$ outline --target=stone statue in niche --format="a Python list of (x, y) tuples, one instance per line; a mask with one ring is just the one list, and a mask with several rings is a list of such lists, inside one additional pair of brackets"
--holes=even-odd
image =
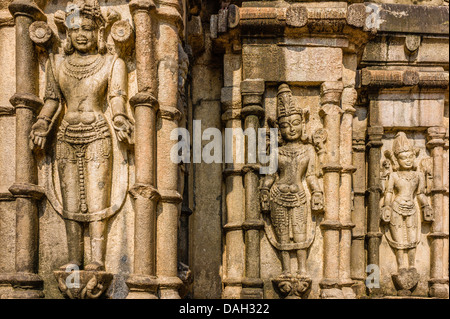
[[(266, 234), (270, 242), (281, 254), (282, 274), (273, 280), (282, 294), (288, 298), (301, 298), (310, 287), (311, 281), (306, 267), (307, 251), (315, 237), (315, 224), (312, 220), (312, 213), (319, 213), (323, 211), (323, 195), (316, 172), (317, 157), (316, 152), (316, 147), (322, 145), (316, 141), (313, 146), (311, 137), (306, 134), (306, 124), (309, 114), (309, 110), (296, 105), (293, 99), (292, 92), (287, 84), (281, 84), (278, 90), (277, 109), (277, 120), (275, 124), (278, 128), (281, 139), (278, 151), (278, 168), (277, 173), (265, 177), (261, 183), (260, 191), (262, 212), (270, 216), (264, 216)], [(293, 274), (291, 267), (291, 252), (296, 253), (297, 265), (297, 273)], [(305, 185), (310, 189), (310, 203)]]
[[(133, 127), (126, 110), (128, 85), (128, 75), (125, 62), (116, 55), (106, 53), (105, 28), (107, 24), (97, 0), (69, 2), (64, 21), (67, 37), (64, 46), (64, 55), (50, 55), (46, 68), (46, 89), (44, 99), (45, 103), (32, 129), (30, 138), (36, 149), (44, 149), (49, 142), (49, 134), (53, 126), (59, 125), (54, 151), (60, 188), (61, 205), (60, 210), (65, 222), (68, 245), (68, 263), (60, 267), (64, 271), (69, 268), (90, 271), (105, 271), (106, 234), (107, 221), (119, 208), (111, 202), (113, 178), (114, 156), (119, 155), (113, 151), (115, 144), (132, 144), (131, 135)], [(84, 232), (87, 225), (89, 229), (91, 248), (91, 262), (84, 267)], [(59, 205), (50, 191), (47, 196), (54, 207)]]
[(429, 222), (433, 221), (433, 211), (425, 194), (426, 186), (425, 176), (421, 172), (417, 170), (416, 158), (419, 154), (420, 150), (412, 147), (404, 132), (399, 132), (394, 138), (392, 150), (385, 151), (385, 157), (389, 160), (390, 164), (385, 163), (384, 167), (390, 169), (383, 174), (385, 176), (384, 195), (381, 213), (381, 218), (387, 225), (387, 230), (385, 236), (390, 246), (394, 249), (397, 261), (398, 272), (393, 275), (393, 280), (398, 290), (398, 295), (410, 295), (415, 288), (420, 278), (415, 266), (415, 261), (416, 247), (420, 241), (421, 221), (419, 211), (422, 211), (424, 221)]

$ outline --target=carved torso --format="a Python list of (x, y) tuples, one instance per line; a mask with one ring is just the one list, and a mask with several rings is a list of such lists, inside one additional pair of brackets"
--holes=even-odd
[(114, 57), (109, 55), (104, 56), (100, 55), (85, 57), (81, 60), (72, 55), (57, 64), (57, 77), (59, 86), (62, 94), (66, 102), (67, 108), (64, 120), (73, 125), (81, 123), (86, 124), (91, 124), (103, 114), (102, 110), (107, 93), (108, 83)]
[(309, 145), (302, 144), (298, 144), (294, 146), (284, 146), (280, 147), (279, 152), (278, 162), (279, 168), (279, 178), (276, 184), (281, 188), (290, 187), (292, 191), (303, 191), (302, 180), (306, 173), (310, 159), (310, 149)]
[(394, 180), (394, 184), (395, 198), (393, 205), (394, 211), (402, 215), (412, 215), (415, 211), (414, 196), (418, 188), (419, 184), (419, 177), (417, 172), (413, 171), (400, 171), (391, 173)]

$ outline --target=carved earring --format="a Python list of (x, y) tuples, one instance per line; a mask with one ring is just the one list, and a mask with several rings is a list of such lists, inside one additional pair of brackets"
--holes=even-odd
[(98, 50), (99, 54), (105, 54), (107, 50), (106, 45), (106, 43), (104, 37), (104, 32), (105, 28), (104, 27), (100, 27), (98, 33)]
[(66, 55), (71, 55), (74, 51), (73, 45), (70, 37), (67, 31), (66, 34), (66, 39), (64, 45), (64, 51)]

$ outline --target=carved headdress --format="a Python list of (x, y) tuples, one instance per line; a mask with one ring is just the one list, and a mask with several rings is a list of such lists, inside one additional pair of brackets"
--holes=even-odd
[(278, 95), (277, 116), (278, 118), (292, 115), (293, 114), (298, 114), (303, 117), (304, 111), (298, 106), (294, 103), (291, 90), (288, 85), (284, 83), (279, 86), (278, 92), (277, 97)]
[[(99, 32), (98, 37), (98, 50), (100, 54), (106, 53), (106, 43), (104, 34), (106, 26), (106, 20), (102, 13), (98, 0), (75, 0), (68, 3), (65, 12), (60, 11), (60, 16), (59, 17), (60, 21), (64, 26), (67, 32), (72, 26), (80, 24), (80, 17), (84, 15), (94, 20), (98, 27)], [(71, 55), (74, 50), (70, 39), (67, 35), (67, 40), (65, 41), (64, 50), (66, 54)]]
[(414, 152), (414, 150), (404, 132), (398, 132), (395, 137), (393, 144), (392, 150), (397, 158), (400, 153), (410, 151)]
[[(102, 13), (98, 0), (75, 0), (68, 3), (66, 9), (66, 17), (81, 15), (86, 15), (92, 17), (99, 27), (104, 27), (106, 24), (106, 20)], [(67, 18), (66, 23), (67, 25)]]
[[(417, 157), (420, 151), (419, 149), (413, 147), (404, 132), (398, 132), (395, 137), (393, 143), (392, 147), (392, 151), (389, 150), (385, 151), (385, 156), (392, 162), (394, 171), (398, 170), (399, 166), (397, 159), (399, 154), (405, 152), (410, 151), (414, 153), (416, 157)], [(416, 163), (415, 162), (413, 167), (414, 171), (417, 167)]]
[(284, 83), (279, 86), (277, 96), (277, 119), (295, 114), (301, 115), (303, 125), (302, 140), (307, 140), (306, 126), (306, 122), (309, 117), (309, 109), (300, 107), (294, 100), (293, 97), (292, 92), (288, 84)]

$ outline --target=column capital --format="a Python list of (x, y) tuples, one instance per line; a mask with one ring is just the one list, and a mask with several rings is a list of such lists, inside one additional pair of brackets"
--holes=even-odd
[(242, 116), (247, 117), (245, 116), (255, 115), (259, 117), (263, 117), (265, 113), (263, 106), (262, 108), (263, 100), (262, 102), (263, 95), (265, 91), (265, 81), (262, 79), (248, 79), (241, 82), (241, 93), (243, 97), (243, 108), (241, 112)]
[(339, 105), (340, 104), (341, 96), (343, 89), (343, 83), (340, 81), (331, 81), (327, 82), (324, 82), (320, 87), (321, 105), (323, 106), (327, 104)]
[(444, 147), (446, 143), (445, 139), (447, 131), (448, 130), (444, 127), (429, 127), (427, 131), (427, 140), (426, 147), (430, 149), (432, 149), (436, 147)]
[(14, 17), (19, 16), (27, 16), (34, 20), (39, 21), (47, 21), (47, 17), (40, 7), (32, 0), (14, 0), (8, 7), (9, 11)]
[(132, 108), (134, 108), (138, 106), (146, 106), (150, 108), (152, 108), (156, 111), (159, 108), (158, 101), (153, 95), (149, 93), (144, 91), (145, 92), (140, 92), (133, 96), (129, 101), (130, 104)]
[(153, 0), (132, 0), (129, 4), (130, 11), (133, 13), (137, 11), (148, 11), (152, 10), (156, 8), (156, 6)]
[(40, 109), (43, 105), (44, 104), (42, 100), (40, 98), (33, 94), (29, 93), (16, 93), (10, 98), (10, 102), (16, 109), (21, 108), (27, 108), (32, 110), (33, 112), (38, 113)]

